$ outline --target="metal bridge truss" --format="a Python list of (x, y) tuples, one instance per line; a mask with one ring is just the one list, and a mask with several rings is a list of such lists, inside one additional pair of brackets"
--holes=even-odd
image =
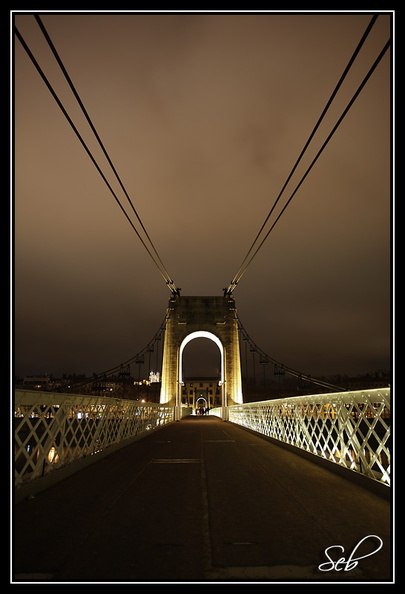
[(74, 395), (16, 390), (14, 406), (14, 456), (15, 486), (18, 488), (59, 468), (64, 467), (86, 457), (92, 456), (120, 444), (124, 444), (136, 437), (174, 420), (174, 408), (166, 405), (103, 397)]
[[(234, 405), (228, 408), (227, 413), (229, 421), (304, 450), (359, 473), (386, 485), (390, 485), (390, 420), (390, 388), (295, 397)], [(212, 410), (211, 414), (224, 415), (221, 408)]]

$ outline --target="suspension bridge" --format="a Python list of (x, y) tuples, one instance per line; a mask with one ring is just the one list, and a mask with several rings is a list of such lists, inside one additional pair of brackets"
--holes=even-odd
[[(374, 15), (282, 189), (235, 275), (221, 296), (186, 296), (171, 278), (117, 172), (39, 15), (34, 16), (114, 173), (136, 219), (135, 223), (114, 191), (18, 29), (14, 32), (168, 287), (170, 294), (164, 319), (151, 341), (133, 357), (91, 377), (51, 393), (16, 389), (13, 405), (15, 505), (13, 512), (12, 573), (14, 582), (226, 582), (367, 581), (388, 582), (393, 579), (390, 491), (391, 479), (391, 412), (389, 388), (352, 391), (296, 370), (267, 354), (250, 338), (237, 313), (234, 290), (390, 46), (388, 40), (277, 218), (269, 225), (274, 209), (378, 17)], [(183, 355), (189, 341), (206, 337), (218, 347), (220, 361), (219, 398), (205, 416), (199, 417), (184, 394)], [(151, 356), (162, 380), (157, 403), (85, 393), (86, 384), (130, 371), (131, 366), (151, 367)], [(274, 376), (291, 376), (304, 391), (293, 397), (262, 399), (245, 397), (247, 378), (262, 367), (265, 387), (266, 369), (272, 367)]]

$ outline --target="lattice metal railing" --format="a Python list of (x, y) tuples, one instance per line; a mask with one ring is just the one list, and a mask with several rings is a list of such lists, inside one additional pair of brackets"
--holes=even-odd
[(86, 456), (91, 456), (123, 441), (137, 436), (145, 432), (159, 427), (174, 420), (174, 407), (166, 405), (128, 400), (121, 400), (113, 398), (62, 394), (16, 390), (14, 406), (14, 443), (15, 465), (15, 485), (18, 487), (65, 465), (70, 464)]
[[(390, 388), (316, 395), (249, 403), (228, 407), (228, 417), (230, 421), (286, 443), (300, 448), (386, 484), (390, 485), (390, 419)], [(220, 408), (217, 413), (221, 415)]]

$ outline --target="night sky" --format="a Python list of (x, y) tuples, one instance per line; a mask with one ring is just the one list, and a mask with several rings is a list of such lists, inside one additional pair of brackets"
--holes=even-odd
[[(369, 13), (153, 14), (41, 13), (41, 18), (163, 262), (182, 295), (222, 295), (241, 264), (370, 21)], [(151, 340), (164, 318), (170, 293), (159, 271), (131, 227), (17, 38), (12, 46), (14, 144), (13, 217), (13, 358), (15, 375), (101, 372), (131, 358)], [(292, 368), (314, 375), (360, 374), (390, 367), (391, 353), (391, 106), (391, 53), (389, 49), (232, 294), (243, 326), (263, 351)], [(392, 13), (380, 14), (360, 54), (280, 202), (280, 211), (390, 36)], [(73, 97), (33, 15), (13, 13), (17, 27), (126, 208), (131, 211)], [(200, 375), (211, 375), (207, 366)]]

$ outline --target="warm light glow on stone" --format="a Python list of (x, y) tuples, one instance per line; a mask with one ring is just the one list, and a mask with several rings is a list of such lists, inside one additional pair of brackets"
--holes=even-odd
[(220, 384), (222, 388), (222, 407), (243, 402), (240, 360), (238, 325), (235, 310), (234, 299), (225, 297), (185, 296), (177, 296), (169, 301), (168, 313), (163, 351), (162, 377), (160, 403), (168, 403), (180, 407), (180, 392), (183, 381), (183, 350), (189, 342), (197, 338), (206, 338), (211, 340), (219, 347), (221, 359), (221, 373)]

